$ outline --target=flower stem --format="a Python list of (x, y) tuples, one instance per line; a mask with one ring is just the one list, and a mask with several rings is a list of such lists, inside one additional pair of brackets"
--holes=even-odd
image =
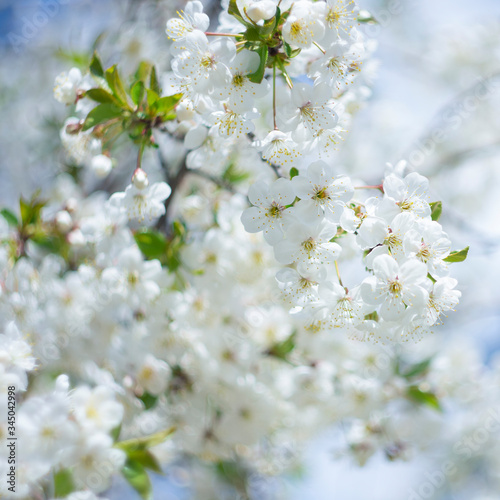
[(382, 183), (378, 185), (371, 185), (359, 186), (355, 186), (354, 189), (377, 189), (381, 191), (382, 193), (384, 192)]
[(324, 50), (317, 42), (313, 41), (313, 44), (324, 54), (326, 54), (325, 48)]
[(205, 32), (205, 35), (208, 36), (218, 36), (235, 37), (239, 37), (242, 35), (240, 34), (223, 33), (211, 32)]
[(273, 116), (274, 130), (278, 129), (276, 121), (276, 61), (274, 61), (273, 66)]
[(145, 147), (145, 143), (146, 142), (142, 141), (139, 147), (139, 150), (137, 160), (136, 169), (141, 169), (142, 159)]
[(340, 286), (344, 287), (340, 274), (337, 260), (335, 260), (335, 266), (336, 272), (339, 282)]

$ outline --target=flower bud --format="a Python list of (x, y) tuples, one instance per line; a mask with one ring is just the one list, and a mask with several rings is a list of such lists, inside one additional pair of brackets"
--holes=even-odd
[(262, 0), (260, 1), (254, 2), (247, 8), (246, 13), (247, 17), (256, 23), (262, 20), (269, 20), (275, 15), (276, 11), (276, 5), (274, 2), (267, 0)]
[(112, 168), (112, 160), (107, 155), (100, 154), (94, 157), (93, 156), (91, 163), (91, 167), (95, 175), (99, 178), (103, 178), (107, 177), (110, 172)]
[(149, 184), (149, 180), (148, 180), (146, 172), (140, 168), (136, 169), (132, 178), (132, 182), (134, 186), (138, 189), (145, 189)]
[(70, 231), (73, 225), (73, 222), (70, 214), (65, 210), (61, 210), (56, 214), (55, 219), (56, 225), (59, 231), (60, 231), (65, 234)]
[(79, 229), (75, 229), (68, 234), (67, 239), (71, 246), (78, 247), (82, 247), (84, 246), (86, 242), (85, 238), (83, 234)]

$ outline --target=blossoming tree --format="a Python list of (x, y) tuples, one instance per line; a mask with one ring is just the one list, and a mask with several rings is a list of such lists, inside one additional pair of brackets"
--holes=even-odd
[[(56, 177), (50, 190), (20, 201), (19, 212), (3, 209), (0, 221), (0, 328), (0, 371), (3, 394), (12, 386), (17, 390), (19, 455), (15, 493), (9, 483), (0, 483), (0, 495), (16, 498), (91, 500), (108, 489), (114, 476), (120, 473), (143, 498), (152, 498), (150, 472), (159, 473), (171, 463), (186, 463), (203, 471), (202, 481), (216, 478), (219, 498), (228, 490), (245, 498), (264, 498), (255, 492), (255, 479), (288, 471), (300, 460), (301, 446), (322, 429), (337, 425), (347, 430), (345, 451), (361, 466), (380, 450), (391, 460), (403, 459), (429, 445), (440, 430), (422, 432), (450, 400), (461, 403), (435, 358), (414, 356), (415, 342), (432, 334), (445, 314), (456, 307), (461, 295), (451, 271), (452, 264), (466, 259), (468, 249), (456, 250), (439, 222), (443, 204), (431, 198), (428, 180), (401, 162), (378, 173), (381, 183), (368, 186), (349, 176), (333, 157), (356, 110), (369, 95), (362, 68), (369, 66), (373, 48), (363, 33), (363, 24), (375, 21), (351, 0), (232, 0), (223, 8), (214, 32), (199, 0), (191, 1), (166, 26), (172, 57), (169, 72), (160, 73), (153, 62), (143, 61), (126, 77), (118, 64), (106, 68), (96, 52), (87, 67), (73, 68), (55, 78), (54, 95), (71, 111), (60, 135), (71, 167)], [(130, 171), (117, 160), (122, 150), (135, 157)], [(2, 397), (1, 436), (5, 441), (9, 426)], [(0, 472), (6, 478), (8, 461), (1, 460)]]

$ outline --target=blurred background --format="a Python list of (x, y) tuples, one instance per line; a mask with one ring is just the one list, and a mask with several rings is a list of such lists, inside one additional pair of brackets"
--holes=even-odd
[[(449, 343), (470, 343), (480, 347), (485, 365), (495, 363), (495, 353), (500, 346), (500, 265), (500, 118), (500, 2), (496, 0), (358, 0), (360, 8), (368, 10), (379, 21), (364, 31), (377, 42), (376, 64), (367, 69), (372, 80), (372, 97), (357, 113), (345, 141), (335, 161), (354, 176), (375, 184), (380, 182), (386, 163), (407, 159), (411, 169), (430, 177), (434, 200), (442, 200), (445, 207), (442, 220), (457, 248), (471, 245), (468, 263), (454, 269), (464, 295), (458, 311), (449, 317), (443, 334)], [(125, 71), (142, 59), (153, 59), (163, 70), (169, 67), (168, 41), (164, 33), (165, 22), (183, 4), (177, 0), (0, 0), (0, 112), (0, 205), (13, 206), (21, 193), (26, 196), (50, 182), (60, 159), (59, 131), (66, 116), (64, 107), (55, 105), (52, 95), (54, 77), (98, 48), (110, 63), (119, 60)], [(341, 432), (333, 431), (310, 445), (303, 468), (295, 475), (277, 479), (289, 499), (341, 500), (413, 500), (432, 496), (411, 496), (436, 468), (436, 457), (431, 454), (403, 463), (390, 463), (383, 457), (373, 459), (362, 469), (348, 460), (336, 457), (335, 442), (342, 439)], [(190, 498), (181, 469), (155, 480), (155, 499)], [(462, 485), (443, 485), (437, 498), (450, 499), (469, 498), (483, 486), (479, 477)], [(128, 488), (119, 483), (107, 496), (111, 499), (128, 498)], [(216, 14), (220, 6), (204, 2), (208, 10)]]

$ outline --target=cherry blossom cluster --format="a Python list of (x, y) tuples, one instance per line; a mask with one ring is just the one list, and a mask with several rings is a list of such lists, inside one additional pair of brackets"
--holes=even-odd
[[(440, 348), (429, 343), (429, 332), (461, 298), (448, 264), (465, 260), (467, 249), (456, 252), (438, 221), (442, 203), (430, 202), (428, 181), (417, 173), (404, 173), (404, 163), (388, 170), (380, 186), (364, 186), (342, 174), (333, 152), (351, 118), (369, 95), (369, 57), (373, 47), (358, 27), (363, 18), (353, 1), (232, 0), (224, 4), (216, 32), (209, 32), (210, 19), (198, 1), (188, 2), (179, 16), (166, 21), (172, 60), (160, 69), (142, 57), (133, 76), (115, 66), (106, 69), (95, 52), (88, 67), (73, 68), (56, 77), (53, 96), (70, 109), (59, 136), (66, 151), (62, 169), (41, 193), (0, 212), (0, 390), (16, 386), (21, 454), (18, 467), (19, 498), (97, 500), (120, 473), (145, 500), (153, 494), (148, 472), (187, 465), (192, 475), (192, 498), (222, 498), (229, 485), (248, 498), (263, 498), (249, 488), (255, 478), (271, 477), (298, 465), (306, 441), (334, 425), (343, 430), (340, 452), (361, 465), (380, 452), (390, 460), (406, 460), (442, 436), (450, 424), (444, 415), (449, 406), (468, 416), (485, 413), (484, 402), (498, 379), (498, 367), (482, 377), (474, 350), (466, 344)], [(5, 454), (6, 411), (0, 414), (0, 458)], [(152, 60), (167, 52), (159, 43)], [(425, 339), (421, 344), (399, 342), (410, 338)]]
[[(329, 0), (325, 2), (302, 0), (298, 2), (265, 0), (255, 1), (233, 1), (219, 19), (221, 32), (208, 32), (209, 20), (199, 1), (189, 1), (180, 16), (167, 22), (167, 34), (172, 40), (172, 72), (166, 76), (166, 91), (183, 94), (179, 126), (189, 129), (185, 139), (185, 146), (193, 150), (212, 138), (214, 133), (226, 138), (255, 133), (255, 145), (269, 162), (289, 168), (297, 165), (302, 156), (310, 154), (321, 157), (330, 157), (350, 117), (346, 107), (356, 93), (350, 86), (359, 74), (360, 66), (367, 50), (363, 35), (356, 29), (358, 10), (353, 0)], [(307, 80), (291, 81), (302, 74)]]
[[(294, 307), (292, 312), (299, 315), (310, 328), (343, 329), (356, 338), (380, 340), (420, 337), (446, 313), (457, 305), (461, 293), (456, 289), (457, 281), (450, 277), (446, 258), (450, 261), (451, 243), (441, 225), (432, 218), (427, 179), (415, 172), (402, 177), (396, 171), (386, 176), (380, 188), (384, 195), (367, 198), (362, 202), (357, 200), (350, 178), (335, 174), (333, 167), (319, 160), (290, 180), (280, 178), (269, 184), (259, 180), (249, 189), (249, 200), (253, 206), (243, 211), (242, 220), (247, 232), (262, 232), (266, 241), (272, 245), (277, 261), (286, 266), (276, 276), (281, 288)], [(344, 257), (346, 247), (351, 259), (354, 252), (363, 253), (366, 269), (373, 274), (354, 286), (344, 286), (339, 268)]]

